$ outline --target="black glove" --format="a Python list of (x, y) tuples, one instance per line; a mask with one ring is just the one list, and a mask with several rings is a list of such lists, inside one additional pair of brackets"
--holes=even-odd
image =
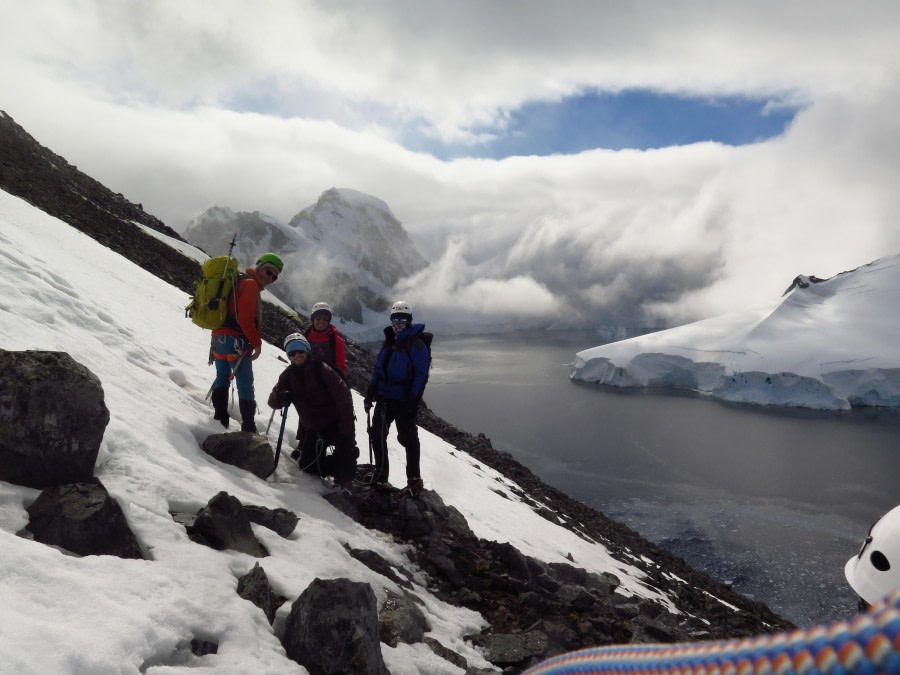
[(291, 392), (288, 390), (284, 390), (277, 393), (277, 399), (279, 404), (279, 408), (283, 408), (291, 403)]
[(371, 399), (367, 397), (364, 400), (364, 409), (366, 413), (369, 413), (371, 409), (373, 404)]

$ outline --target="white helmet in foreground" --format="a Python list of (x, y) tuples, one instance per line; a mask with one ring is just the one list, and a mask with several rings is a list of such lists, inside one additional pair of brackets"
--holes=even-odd
[(318, 302), (314, 304), (310, 313), (310, 319), (314, 319), (318, 315), (323, 314), (327, 315), (328, 320), (330, 321), (332, 317), (332, 309), (330, 305), (326, 302)]
[(301, 333), (294, 333), (286, 336), (284, 343), (284, 349), (287, 354), (294, 351), (310, 352), (310, 345), (306, 337)]
[(867, 603), (874, 604), (891, 592), (900, 588), (900, 506), (896, 506), (873, 524), (858, 554), (850, 559), (845, 566), (845, 575), (851, 587)]
[(412, 309), (410, 304), (404, 301), (397, 301), (392, 305), (391, 310), (391, 316), (398, 314), (406, 314), (412, 316)]

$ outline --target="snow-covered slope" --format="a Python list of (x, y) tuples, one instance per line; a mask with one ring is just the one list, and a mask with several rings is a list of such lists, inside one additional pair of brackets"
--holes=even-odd
[(660, 332), (578, 352), (571, 370), (571, 379), (623, 387), (663, 386), (684, 388), (733, 402), (846, 410), (853, 406), (900, 406), (900, 255), (893, 255), (825, 280), (799, 276), (785, 297), (767, 308), (725, 315)]
[[(209, 334), (182, 318), (185, 294), (85, 235), (8, 193), (0, 191), (0, 342), (5, 350), (63, 350), (100, 377), (111, 418), (100, 449), (95, 473), (118, 502), (150, 560), (125, 560), (110, 556), (76, 557), (16, 535), (29, 522), (25, 507), (36, 499), (40, 491), (0, 482), (0, 671), (22, 673), (181, 673), (189, 667), (216, 673), (300, 673), (304, 670), (286, 656), (277, 636), (295, 598), (316, 578), (346, 577), (371, 583), (380, 604), (399, 587), (355, 560), (344, 547), (372, 550), (399, 567), (408, 563), (406, 546), (357, 524), (323, 500), (323, 484), (285, 460), (268, 482), (207, 456), (198, 446), (208, 434), (221, 432), (204, 397), (214, 375), (207, 363)], [(550, 522), (527, 504), (507, 478), (423, 430), (421, 434), (425, 484), (463, 514), (478, 537), (512, 544), (522, 552), (548, 562), (566, 562), (569, 554), (589, 571), (613, 573), (623, 582), (617, 593), (672, 603), (641, 570), (611, 555), (607, 548)], [(233, 551), (216, 551), (193, 543), (169, 514), (174, 510), (194, 512), (223, 490), (246, 503), (294, 511), (302, 520), (287, 540), (258, 525), (253, 531), (271, 553), (261, 562), (274, 588), (290, 600), (279, 610), (273, 630), (260, 610), (236, 594), (236, 579), (250, 570), (258, 559)], [(488, 667), (482, 656), (463, 636), (477, 631), (485, 624), (480, 614), (441, 602), (421, 581), (415, 588), (435, 639), (464, 655), (472, 666)], [(395, 648), (381, 645), (386, 663), (393, 673), (457, 673), (462, 671), (420, 646), (402, 644)], [(173, 669), (167, 660), (192, 633), (218, 641), (219, 653)], [(266, 346), (254, 364), (257, 393), (265, 393), (285, 366), (276, 349)], [(390, 447), (395, 474), (404, 475), (405, 456), (391, 436)], [(357, 424), (357, 442), (366, 448), (365, 424)], [(357, 419), (365, 419), (361, 397), (354, 393)], [(275, 445), (277, 423), (268, 436)], [(256, 424), (266, 427), (263, 413)]]
[(214, 256), (224, 254), (232, 237), (237, 234), (235, 254), (243, 265), (251, 265), (262, 252), (274, 251), (285, 261), (285, 269), (277, 284), (270, 286), (271, 293), (305, 315), (316, 301), (327, 301), (345, 322), (344, 332), (357, 337), (368, 319), (378, 323), (379, 332), (384, 319), (383, 313), (392, 302), (391, 289), (402, 278), (423, 268), (426, 262), (385, 202), (355, 190), (331, 188), (322, 194), (316, 204), (302, 210), (287, 223), (260, 212), (235, 212), (225, 207), (212, 207), (190, 222), (185, 232), (186, 239)]

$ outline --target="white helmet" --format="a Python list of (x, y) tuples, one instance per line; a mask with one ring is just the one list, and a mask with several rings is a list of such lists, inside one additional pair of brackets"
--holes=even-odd
[(850, 559), (845, 566), (845, 575), (850, 585), (863, 600), (870, 604), (876, 603), (891, 592), (900, 588), (900, 506), (896, 506), (873, 524), (858, 554)]
[(325, 302), (318, 302), (314, 304), (310, 313), (310, 320), (314, 319), (317, 314), (322, 313), (327, 313), (327, 317), (330, 322), (333, 314), (331, 306)]
[(301, 333), (294, 333), (286, 336), (284, 343), (284, 349), (287, 354), (293, 351), (298, 351), (309, 352), (311, 348), (307, 338)]
[(410, 304), (404, 301), (397, 301), (392, 305), (391, 310), (391, 315), (398, 314), (407, 314), (412, 316), (412, 309)]

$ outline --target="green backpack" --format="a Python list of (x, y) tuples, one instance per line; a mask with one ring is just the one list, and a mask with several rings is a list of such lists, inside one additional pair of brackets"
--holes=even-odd
[(196, 282), (196, 288), (190, 302), (185, 309), (185, 316), (190, 318), (194, 324), (207, 329), (217, 329), (225, 322), (228, 312), (228, 305), (227, 300), (239, 277), (239, 269), (237, 260), (230, 256), (220, 256), (207, 260), (202, 266), (202, 277)]

